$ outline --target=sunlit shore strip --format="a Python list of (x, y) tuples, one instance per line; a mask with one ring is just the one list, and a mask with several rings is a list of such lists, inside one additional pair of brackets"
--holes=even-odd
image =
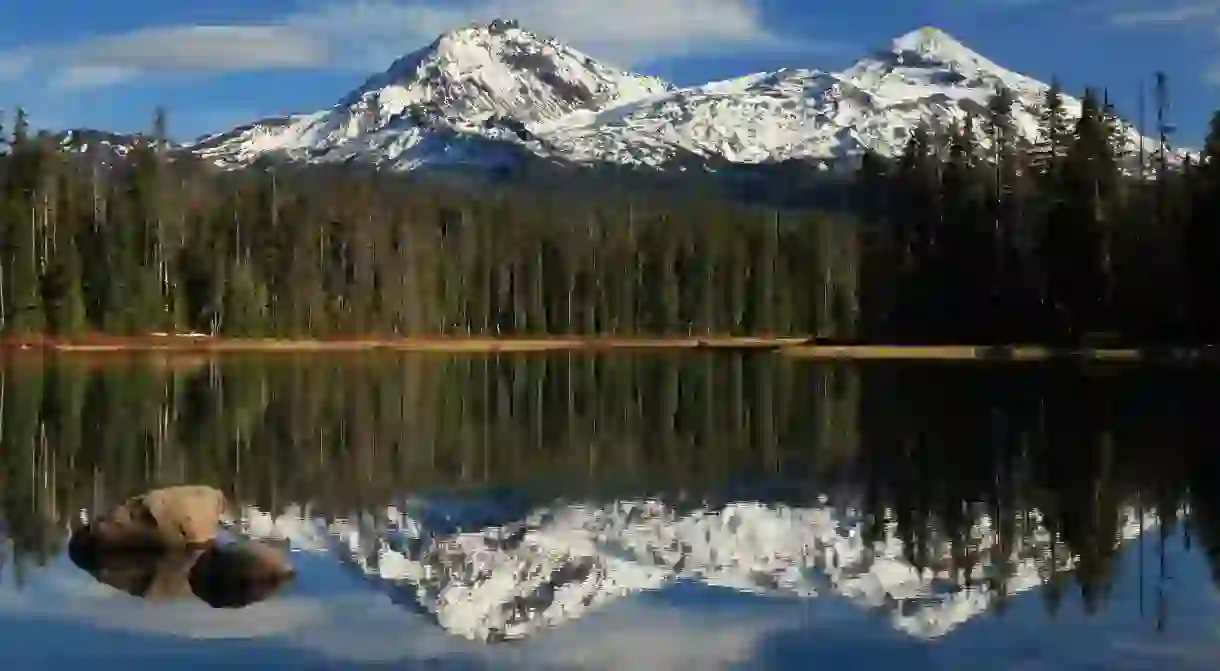
[(877, 361), (1040, 362), (1056, 360), (1115, 362), (1175, 361), (1192, 362), (1216, 360), (1215, 353), (1183, 348), (1142, 349), (1133, 347), (1071, 349), (1037, 345), (980, 346), (972, 345), (906, 345), (821, 343), (807, 337), (736, 336), (650, 337), (595, 336), (591, 337), (408, 337), (331, 339), (224, 338), (200, 334), (153, 334), (145, 336), (92, 336), (76, 339), (33, 338), (0, 340), (0, 355), (51, 354), (165, 353), (226, 354), (417, 352), (443, 354), (479, 354), (569, 352), (601, 352), (613, 350), (643, 350), (666, 351), (705, 350), (775, 352), (794, 359)]
[(149, 336), (121, 337), (101, 336), (78, 339), (35, 339), (2, 341), (0, 347), (5, 353), (40, 352), (87, 353), (150, 352), (235, 353), (316, 352), (364, 352), (377, 351), (432, 352), (447, 354), (521, 352), (629, 350), (688, 350), (693, 349), (772, 350), (808, 343), (809, 339), (801, 337), (593, 337), (500, 338), (459, 336), (347, 339), (261, 339), (221, 338), (195, 334), (181, 335), (154, 334)]
[[(1032, 345), (994, 347), (958, 345), (933, 346), (899, 345), (800, 345), (779, 348), (782, 354), (789, 357), (807, 359), (891, 360), (966, 361), (992, 362), (1003, 361), (1030, 362), (1070, 359), (1098, 361), (1130, 362), (1141, 361), (1149, 358), (1137, 348), (1061, 349)], [(1193, 358), (1187, 351), (1175, 352), (1175, 358)]]

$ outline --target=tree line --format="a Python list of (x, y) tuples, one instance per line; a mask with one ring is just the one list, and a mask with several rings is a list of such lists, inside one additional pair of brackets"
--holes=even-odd
[(99, 145), (64, 147), (51, 136), (31, 137), (20, 116), (0, 165), (5, 207), (0, 215), (3, 279), (0, 330), (9, 335), (180, 332), (188, 331), (237, 336), (326, 337), (416, 335), (798, 333), (824, 329), (832, 307), (851, 324), (854, 236), (850, 228), (818, 213), (768, 210), (730, 202), (674, 197), (668, 191), (640, 193), (584, 178), (532, 187), (472, 189), (349, 167), (258, 166), (226, 173), (165, 149), (163, 115), (155, 131), (119, 157)]
[(645, 187), (647, 180), (591, 170), (478, 189), (351, 166), (307, 166), (265, 163), (226, 173), (168, 148), (164, 112), (127, 152), (113, 152), (96, 142), (76, 147), (46, 133), (32, 135), (22, 112), (16, 116), (0, 159), (0, 331), (7, 336), (203, 332), (217, 335), (299, 337), (609, 334), (617, 335), (778, 334), (883, 342), (1079, 342), (1099, 332), (1138, 343), (1209, 343), (1220, 339), (1220, 319), (1212, 308), (1220, 278), (1220, 114), (1198, 160), (1171, 161), (1167, 145), (1134, 148), (1107, 99), (1087, 90), (1079, 120), (1068, 114), (1058, 85), (1046, 94), (1037, 142), (1025, 142), (1014, 126), (1012, 93), (998, 90), (988, 106), (945, 129), (917, 128), (899, 158), (863, 157), (857, 174), (846, 182), (808, 171), (759, 166), (768, 190), (819, 194), (813, 202), (775, 195), (773, 202), (744, 202), (714, 173), (681, 178), (686, 187)]
[(970, 115), (938, 135), (921, 128), (912, 134), (901, 156), (891, 162), (866, 156), (857, 184), (871, 233), (862, 261), (860, 302), (865, 332), (903, 341), (961, 341), (987, 343), (1023, 341), (1078, 343), (1097, 333), (1139, 343), (1215, 343), (1220, 334), (1214, 308), (1220, 273), (1220, 113), (1215, 118), (1200, 158), (1175, 156), (1164, 135), (1152, 143), (1135, 141), (1104, 94), (1086, 89), (1078, 119), (1068, 115), (1062, 90), (1056, 84), (1045, 94), (1037, 142), (1022, 142), (1013, 126), (1011, 93), (998, 90), (982, 113)]

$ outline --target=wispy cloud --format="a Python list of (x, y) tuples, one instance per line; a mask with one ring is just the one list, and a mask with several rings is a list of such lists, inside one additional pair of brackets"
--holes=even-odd
[(47, 72), (52, 88), (73, 89), (111, 85), (147, 74), (162, 73), (215, 73), (239, 70), (258, 70), (313, 67), (326, 62), (327, 48), (299, 30), (283, 26), (171, 26), (145, 29), (122, 34), (103, 36), (72, 44), (31, 46), (20, 51), (0, 56), (0, 73), (13, 77), (36, 70)]
[(52, 87), (61, 90), (80, 90), (100, 88), (125, 82), (138, 77), (141, 71), (135, 68), (116, 66), (109, 66), (69, 65), (56, 74), (51, 83)]
[[(325, 0), (263, 25), (184, 25), (157, 27), (97, 37), (72, 44), (39, 45), (0, 55), (0, 78), (39, 72), (54, 88), (75, 89), (106, 86), (157, 73), (217, 73), (299, 69), (373, 70), (426, 43), (445, 30), (497, 17), (518, 18), (526, 28), (555, 35), (605, 60), (631, 66), (671, 56), (739, 50), (775, 50), (799, 48), (766, 23), (758, 0), (471, 0), (463, 2), (435, 0)], [(803, 40), (800, 48), (809, 48), (811, 41)]]
[(1220, 0), (1192, 0), (1174, 5), (1157, 2), (1142, 3), (1138, 6), (1125, 9), (1113, 14), (1111, 20), (1115, 25), (1132, 27), (1137, 26), (1164, 25), (1184, 25), (1207, 19), (1220, 19)]
[(1039, 5), (1047, 4), (1048, 0), (988, 0), (980, 4), (984, 7), (991, 7), (1005, 9), (1027, 8)]
[[(1146, 30), (1151, 29), (1200, 31), (1210, 35), (1216, 47), (1220, 49), (1220, 0), (1131, 0), (1121, 8), (1109, 14), (1110, 23), (1119, 28), (1131, 30)], [(1220, 62), (1214, 61), (1211, 65), (1202, 68), (1201, 79), (1205, 84), (1220, 88)]]

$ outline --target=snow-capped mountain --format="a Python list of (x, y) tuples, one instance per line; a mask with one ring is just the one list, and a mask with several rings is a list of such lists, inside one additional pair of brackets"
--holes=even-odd
[(520, 144), (541, 155), (549, 151), (536, 133), (565, 120), (667, 92), (672, 87), (660, 80), (609, 67), (566, 45), (521, 29), (514, 22), (498, 21), (447, 33), (425, 48), (404, 57), (345, 96), (330, 110), (286, 118), (266, 120), (199, 140), (194, 149), (202, 157), (226, 164), (243, 164), (267, 154), (278, 154), (287, 158), (332, 161), (363, 159), (407, 169), (438, 163), (485, 162), (506, 144)]
[[(660, 167), (690, 157), (747, 164), (799, 159), (831, 163), (872, 150), (891, 157), (901, 150), (914, 127), (945, 129), (972, 113), (981, 117), (992, 94), (1002, 86), (1014, 94), (1013, 116), (1017, 133), (1030, 142), (1037, 136), (1037, 110), (1050, 86), (997, 65), (936, 28), (924, 28), (902, 36), (840, 72), (788, 68), (679, 90), (661, 80), (612, 68), (554, 40), (526, 31), (512, 22), (499, 21), (446, 33), (426, 48), (406, 56), (344, 97), (333, 108), (315, 113), (262, 121), (202, 139), (192, 147), (198, 155), (224, 166), (243, 166), (261, 157), (316, 161), (360, 160), (401, 169), (453, 163), (495, 165), (525, 153), (578, 164), (606, 163)], [(1069, 115), (1079, 115), (1080, 102), (1067, 96), (1064, 106)], [(1141, 141), (1134, 128), (1125, 128), (1132, 144)], [(982, 142), (986, 131), (980, 122), (975, 128)]]
[(60, 146), (65, 150), (72, 152), (86, 153), (92, 151), (119, 156), (126, 156), (138, 144), (141, 139), (138, 135), (114, 133), (92, 129), (70, 129), (56, 134)]
[[(983, 119), (990, 97), (1002, 86), (1013, 93), (1012, 115), (1016, 132), (1027, 141), (1037, 140), (1038, 111), (1050, 86), (1000, 67), (938, 29), (926, 28), (896, 38), (887, 50), (877, 51), (837, 74), (810, 70), (781, 70), (685, 89), (637, 105), (622, 107), (602, 115), (595, 123), (560, 128), (550, 140), (553, 145), (577, 161), (610, 161), (662, 165), (679, 150), (744, 163), (798, 159), (835, 161), (871, 150), (888, 157), (900, 153), (915, 127), (946, 130), (955, 122), (964, 122), (969, 113)], [(1081, 105), (1078, 99), (1064, 96), (1067, 115), (1079, 117)], [(987, 145), (984, 123), (974, 125), (980, 143)], [(1125, 129), (1133, 146), (1140, 136), (1132, 128)]]
[[(938, 638), (993, 607), (1001, 592), (1013, 595), (1044, 585), (1051, 570), (1060, 574), (1075, 569), (1076, 559), (1045, 526), (1037, 510), (1018, 516), (1017, 537), (1000, 544), (996, 523), (985, 510), (976, 510), (966, 540), (974, 564), (968, 569), (953, 568), (951, 540), (933, 531), (922, 554), (933, 559), (931, 566), (913, 566), (895, 522), (887, 522), (879, 538), (865, 538), (869, 520), (852, 506), (834, 506), (825, 501), (810, 507), (790, 507), (747, 502), (680, 510), (655, 500), (627, 500), (604, 504), (560, 504), (530, 510), (519, 520), (510, 514), (494, 525), (485, 520), (462, 526), (443, 519), (445, 503), (409, 499), (378, 514), (364, 513), (330, 520), (293, 506), (277, 517), (254, 507), (243, 508), (238, 531), (256, 538), (286, 540), (293, 550), (324, 553), (351, 567), (398, 603), (427, 615), (449, 633), (482, 642), (519, 639), (571, 621), (614, 600), (684, 581), (760, 595), (791, 598), (833, 598), (885, 612), (892, 628), (918, 638)], [(1127, 507), (1119, 512), (1117, 545), (1158, 526), (1157, 516)]]
[(186, 156), (179, 146), (166, 139), (158, 140), (148, 135), (137, 133), (120, 133), (88, 128), (74, 128), (51, 134), (51, 139), (59, 144), (60, 150), (69, 155), (89, 157), (104, 164), (113, 164), (129, 158), (134, 151), (141, 147), (152, 148), (163, 153), (172, 161), (181, 156)]

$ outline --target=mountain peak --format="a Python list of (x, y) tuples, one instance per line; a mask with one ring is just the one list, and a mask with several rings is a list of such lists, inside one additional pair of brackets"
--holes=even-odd
[(525, 30), (514, 19), (496, 18), (486, 23), (478, 22), (444, 33), (429, 45), (398, 60), (386, 71), (373, 76), (339, 103), (344, 107), (356, 105), (370, 96), (381, 98), (381, 111), (392, 117), (413, 106), (444, 108), (445, 116), (460, 116), (479, 123), (491, 115), (514, 117), (528, 123), (548, 119), (552, 120), (577, 109), (591, 109), (619, 99), (635, 99), (666, 90), (664, 81), (635, 75), (601, 63), (554, 39)]
[(925, 26), (904, 34), (894, 39), (893, 44), (895, 51), (910, 51), (920, 53), (933, 52), (946, 47), (962, 47), (961, 43), (944, 31), (934, 26)]
[(496, 17), (489, 21), (475, 20), (465, 25), (459, 26), (441, 33), (434, 44), (448, 39), (457, 39), (474, 35), (485, 38), (505, 35), (511, 31), (518, 31), (533, 37), (540, 37), (523, 28), (518, 20), (504, 17)]
[(496, 18), (486, 24), (485, 29), (492, 33), (500, 32), (512, 29), (520, 29), (520, 23), (514, 19)]
[(987, 69), (996, 67), (993, 63), (946, 32), (933, 26), (926, 26), (895, 38), (892, 42), (891, 52), (901, 58), (911, 54), (922, 60), (951, 64), (957, 64), (978, 69)]

